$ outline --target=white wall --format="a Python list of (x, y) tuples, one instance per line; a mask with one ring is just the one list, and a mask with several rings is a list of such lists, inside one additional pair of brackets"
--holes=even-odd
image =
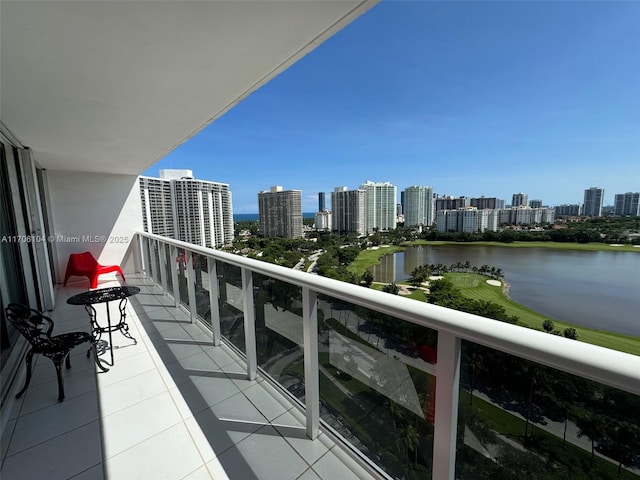
[[(108, 174), (47, 170), (47, 180), (49, 191), (53, 233), (56, 237), (54, 247), (54, 260), (57, 264), (57, 283), (63, 282), (69, 254), (90, 251), (101, 264), (120, 265), (125, 273), (134, 271), (134, 262), (126, 260), (134, 236), (134, 232), (143, 228), (138, 177), (133, 175)], [(80, 277), (73, 277), (74, 281)]]

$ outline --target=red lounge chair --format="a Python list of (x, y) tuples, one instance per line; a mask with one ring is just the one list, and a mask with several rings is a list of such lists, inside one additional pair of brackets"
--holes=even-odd
[(98, 276), (105, 273), (116, 272), (120, 274), (125, 281), (125, 278), (120, 267), (116, 265), (100, 265), (90, 252), (85, 252), (77, 254), (70, 254), (63, 286), (66, 286), (69, 277), (73, 275), (80, 276), (86, 276), (89, 280), (91, 284), (91, 288), (96, 288)]

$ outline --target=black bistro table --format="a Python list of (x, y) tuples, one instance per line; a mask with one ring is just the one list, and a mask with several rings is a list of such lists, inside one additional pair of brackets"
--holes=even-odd
[[(107, 333), (109, 337), (109, 344), (111, 363), (104, 362), (111, 366), (114, 366), (114, 361), (112, 337), (112, 332), (119, 331), (127, 338), (132, 339), (135, 345), (137, 341), (129, 332), (129, 327), (126, 321), (126, 312), (127, 298), (140, 292), (140, 288), (133, 286), (118, 286), (86, 291), (68, 298), (67, 303), (73, 305), (83, 305), (89, 315), (92, 329), (92, 333), (97, 344), (99, 342), (103, 333)], [(96, 309), (92, 306), (99, 303), (105, 303), (107, 316), (107, 325), (100, 325), (97, 320), (97, 314)], [(120, 314), (120, 318), (117, 324), (112, 324), (109, 308), (109, 302), (120, 300), (118, 307)]]

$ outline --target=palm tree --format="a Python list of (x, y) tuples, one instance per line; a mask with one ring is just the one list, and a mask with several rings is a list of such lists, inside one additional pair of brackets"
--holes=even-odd
[(595, 451), (595, 442), (601, 440), (605, 435), (606, 419), (594, 413), (581, 417), (576, 418), (576, 424), (579, 428), (577, 435), (580, 439), (585, 435), (591, 442), (591, 454), (590, 465), (592, 468)]
[(417, 465), (418, 455), (418, 448), (420, 439), (419, 434), (415, 427), (411, 424), (408, 424), (404, 431), (404, 435), (406, 444), (408, 450), (414, 451), (414, 467), (418, 466)]
[(475, 381), (478, 373), (484, 370), (484, 366), (483, 359), (481, 353), (474, 349), (473, 353), (469, 356), (468, 363), (470, 368), (469, 391), (470, 389), (469, 401), (469, 405), (472, 405), (473, 399), (473, 394), (475, 387)]
[(398, 295), (399, 293), (399, 287), (395, 282), (386, 285), (383, 287), (383, 291), (387, 293), (390, 293), (394, 295)]

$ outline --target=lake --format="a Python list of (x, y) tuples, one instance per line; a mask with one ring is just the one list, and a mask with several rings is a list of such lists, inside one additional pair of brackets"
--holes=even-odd
[(468, 261), (478, 267), (484, 264), (501, 268), (510, 287), (509, 294), (513, 300), (552, 318), (587, 327), (640, 337), (640, 252), (604, 252), (561, 250), (541, 248), (515, 248), (493, 247), (466, 244), (462, 245), (420, 246), (407, 247), (405, 251), (381, 258), (381, 265), (370, 268), (376, 281), (387, 282), (398, 282), (409, 278), (412, 271), (417, 265), (442, 263), (446, 265)]

